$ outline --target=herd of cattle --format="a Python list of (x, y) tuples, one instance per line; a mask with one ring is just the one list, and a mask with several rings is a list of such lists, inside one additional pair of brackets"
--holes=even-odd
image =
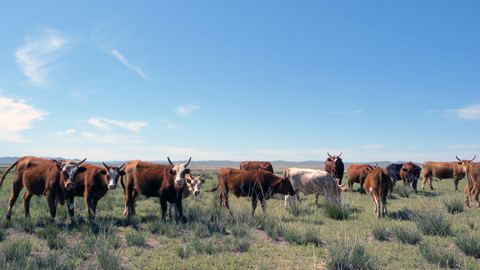
[[(29, 215), (29, 204), (33, 195), (47, 197), (51, 220), (55, 219), (57, 203), (66, 204), (72, 224), (74, 221), (74, 197), (84, 197), (89, 220), (94, 220), (98, 201), (110, 190), (116, 188), (119, 179), (124, 191), (125, 206), (123, 214), (129, 217), (135, 214), (135, 203), (139, 195), (159, 198), (162, 211), (162, 219), (165, 221), (169, 202), (168, 216), (174, 206), (176, 219), (185, 222), (182, 206), (182, 200), (192, 194), (196, 197), (200, 192), (200, 187), (205, 181), (203, 174), (193, 178), (188, 167), (191, 157), (185, 164), (175, 164), (167, 157), (169, 166), (136, 160), (127, 162), (119, 166), (109, 166), (103, 163), (104, 167), (84, 163), (85, 159), (79, 162), (68, 160), (57, 160), (28, 156), (20, 158), (4, 171), (0, 180), (0, 189), (9, 171), (16, 166), (12, 192), (9, 200), (6, 218), (10, 220), (13, 206), (24, 186), (26, 190), (23, 196), (25, 215)], [(328, 157), (325, 163), (325, 171), (308, 169), (290, 168), (284, 171), (283, 178), (275, 175), (271, 162), (247, 161), (240, 163), (240, 169), (222, 168), (218, 171), (218, 181), (216, 187), (206, 192), (213, 192), (219, 188), (218, 203), (223, 203), (231, 215), (227, 193), (232, 192), (236, 197), (251, 197), (253, 217), (259, 199), (264, 213), (266, 209), (266, 200), (278, 193), (285, 195), (285, 208), (294, 200), (300, 200), (299, 194), (300, 190), (304, 195), (315, 194), (317, 204), (319, 195), (336, 202), (341, 202), (341, 192), (347, 189), (341, 184), (344, 174), (344, 165), (340, 155), (330, 155), (327, 151)], [(459, 180), (466, 177), (467, 183), (464, 193), (466, 206), (469, 207), (471, 195), (480, 209), (479, 195), (480, 191), (480, 162), (472, 162), (475, 158), (468, 160), (460, 160), (457, 156), (458, 162), (424, 162), (422, 171), (419, 165), (412, 162), (401, 164), (391, 164), (384, 169), (374, 165), (366, 164), (362, 165), (352, 164), (347, 169), (349, 190), (353, 193), (353, 183), (360, 183), (360, 193), (366, 193), (373, 197), (374, 209), (378, 218), (387, 214), (386, 201), (388, 194), (392, 192), (397, 180), (402, 180), (404, 185), (411, 185), (417, 193), (417, 184), (421, 171), (423, 172), (422, 190), (427, 180), (432, 190), (431, 178), (435, 177), (440, 179), (453, 178), (457, 191)]]

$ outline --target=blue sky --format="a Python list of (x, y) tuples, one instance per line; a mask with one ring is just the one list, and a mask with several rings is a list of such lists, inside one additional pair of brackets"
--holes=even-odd
[(325, 160), (327, 151), (333, 154), (341, 153), (345, 162), (455, 160), (455, 155), (467, 159), (480, 152), (480, 1), (470, 1), (1, 1), (0, 11), (0, 156), (22, 156), (26, 155), (73, 158), (85, 158), (90, 161), (142, 159), (147, 160), (185, 160), (191, 156), (193, 160), (285, 160), (290, 161)]

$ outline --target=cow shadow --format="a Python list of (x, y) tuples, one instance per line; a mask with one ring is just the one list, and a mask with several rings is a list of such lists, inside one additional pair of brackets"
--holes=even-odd
[(413, 221), (417, 213), (412, 210), (405, 208), (394, 212), (391, 212), (387, 215), (392, 219), (406, 221)]
[(436, 191), (430, 191), (420, 190), (415, 194), (420, 195), (427, 197), (437, 197), (443, 194), (439, 191), (435, 190)]

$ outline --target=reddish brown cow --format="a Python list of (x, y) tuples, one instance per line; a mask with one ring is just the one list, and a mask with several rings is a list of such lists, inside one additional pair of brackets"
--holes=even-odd
[(141, 193), (147, 197), (159, 197), (162, 210), (162, 218), (164, 221), (167, 209), (167, 202), (174, 203), (178, 212), (181, 221), (187, 221), (183, 215), (182, 203), (183, 193), (185, 186), (185, 174), (190, 173), (190, 169), (186, 169), (191, 159), (191, 158), (184, 164), (180, 164), (174, 165), (167, 156), (170, 165), (163, 165), (136, 160), (127, 162), (125, 166), (126, 178), (126, 183), (123, 185), (125, 193), (125, 209), (124, 214), (129, 217), (135, 214), (135, 201)]
[(269, 172), (274, 173), (272, 164), (270, 162), (254, 161), (245, 161), (240, 164), (240, 170), (256, 170), (261, 169)]
[(462, 165), (462, 169), (466, 176), (467, 180), (467, 184), (464, 191), (465, 201), (465, 205), (470, 208), (470, 201), (475, 200), (479, 209), (480, 207), (479, 195), (480, 193), (480, 162), (475, 162), (477, 163), (471, 162), (476, 158), (476, 154), (473, 159), (467, 160), (461, 160), (457, 157), (459, 161), (458, 164)]
[(126, 174), (122, 169), (125, 163), (119, 167), (115, 166), (108, 166), (104, 163), (104, 167), (86, 164), (82, 165), (86, 168), (85, 172), (77, 176), (75, 189), (71, 191), (68, 191), (66, 196), (68, 205), (67, 206), (72, 222), (74, 221), (74, 197), (85, 197), (86, 210), (89, 218), (91, 221), (95, 218), (97, 203), (110, 189), (115, 189), (118, 182), (119, 177)]
[(279, 177), (269, 172), (262, 170), (248, 171), (229, 168), (223, 168), (218, 171), (218, 181), (216, 187), (207, 192), (212, 192), (220, 187), (221, 192), (218, 197), (219, 206), (223, 200), (228, 212), (231, 213), (228, 201), (228, 191), (232, 192), (237, 197), (252, 197), (252, 216), (254, 215), (258, 199), (260, 200), (263, 211), (266, 212), (266, 200), (272, 197), (276, 193), (293, 196), (295, 192), (289, 180)]
[(75, 186), (75, 181), (78, 173), (82, 173), (87, 169), (83, 166), (79, 167), (86, 159), (78, 163), (70, 161), (63, 162), (42, 158), (27, 156), (18, 159), (9, 167), (4, 172), (0, 180), (0, 188), (9, 171), (16, 166), (15, 176), (6, 217), (10, 221), (12, 209), (21, 191), (25, 186), (26, 190), (23, 196), (25, 216), (29, 216), (30, 211), (29, 206), (30, 201), (33, 195), (41, 196), (45, 195), (47, 199), (52, 223), (56, 215), (56, 199), (61, 205), (65, 205), (65, 196), (67, 190), (73, 190)]
[(434, 190), (431, 181), (432, 176), (441, 179), (454, 178), (455, 191), (458, 191), (458, 183), (461, 179), (465, 177), (465, 174), (463, 170), (461, 165), (457, 162), (437, 162), (427, 161), (423, 163), (423, 173), (422, 190), (424, 189), (425, 183), (428, 180), (431, 190)]
[(336, 155), (332, 156), (327, 152), (328, 156), (329, 156), (325, 162), (325, 171), (331, 174), (336, 178), (338, 179), (338, 180), (339, 185), (341, 185), (344, 174), (344, 164), (341, 158), (339, 157), (343, 154), (341, 152), (339, 156)]
[(366, 164), (365, 165), (351, 164), (347, 169), (347, 173), (349, 184), (349, 188), (351, 193), (353, 193), (353, 183), (359, 183), (360, 185), (360, 194), (364, 193), (363, 187), (365, 179), (370, 171), (371, 171), (376, 168), (378, 164), (377, 164), (373, 166)]
[(402, 180), (403, 180), (404, 186), (412, 184), (412, 188), (414, 189), (415, 193), (417, 193), (417, 185), (418, 179), (420, 176), (421, 168), (416, 164), (412, 162), (408, 162), (403, 165), (400, 171), (400, 175)]
[[(384, 217), (387, 215), (387, 210), (386, 206), (388, 194), (393, 191), (394, 184), (392, 180), (389, 176), (387, 170), (380, 168), (376, 168), (370, 172), (367, 176), (365, 180), (365, 188), (367, 193), (373, 197), (374, 205), (374, 213), (377, 213), (377, 218)], [(380, 210), (380, 203), (382, 206), (382, 210)]]

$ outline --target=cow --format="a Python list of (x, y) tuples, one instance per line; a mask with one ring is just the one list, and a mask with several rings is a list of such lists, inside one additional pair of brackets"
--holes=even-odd
[(23, 196), (25, 216), (29, 216), (30, 212), (29, 204), (33, 195), (42, 196), (46, 197), (48, 203), (51, 221), (54, 222), (56, 214), (56, 199), (62, 205), (64, 205), (66, 192), (75, 188), (75, 182), (77, 175), (86, 171), (85, 166), (80, 166), (86, 159), (79, 162), (67, 161), (60, 162), (60, 161), (30, 156), (18, 158), (10, 167), (5, 170), (0, 180), (0, 189), (6, 176), (11, 169), (16, 166), (11, 196), (10, 196), (6, 219), (10, 221), (12, 209), (23, 187), (27, 188)]
[(74, 197), (84, 197), (85, 199), (86, 209), (89, 221), (95, 219), (97, 203), (104, 196), (105, 196), (108, 190), (115, 189), (118, 182), (119, 177), (126, 174), (123, 170), (125, 163), (119, 167), (115, 166), (108, 166), (103, 162), (104, 167), (88, 164), (82, 165), (86, 168), (85, 172), (77, 176), (75, 189), (67, 192), (66, 196), (69, 215), (74, 223)]
[(404, 186), (412, 184), (412, 188), (414, 189), (415, 193), (417, 193), (417, 183), (420, 176), (421, 169), (417, 164), (412, 162), (408, 162), (403, 165), (400, 172), (401, 179), (403, 180)]
[[(201, 175), (196, 177), (192, 178), (190, 174), (186, 174), (185, 177), (186, 183), (186, 187), (185, 187), (182, 195), (184, 199), (188, 197), (192, 194), (195, 196), (198, 196), (200, 192), (200, 188), (203, 183), (205, 183), (205, 179), (203, 177), (203, 172)], [(169, 204), (168, 212), (168, 216), (170, 219), (171, 215), (171, 210), (173, 206), (175, 206), (175, 204)], [(178, 211), (175, 207), (175, 212), (178, 213)]]
[(271, 163), (270, 162), (254, 161), (245, 161), (240, 164), (240, 170), (256, 170), (261, 169), (269, 172), (274, 173), (273, 167)]
[(299, 191), (303, 191), (304, 195), (315, 194), (316, 198), (315, 203), (318, 204), (318, 199), (320, 194), (330, 200), (334, 200), (339, 203), (341, 202), (341, 192), (347, 189), (342, 186), (338, 185), (333, 175), (325, 171), (309, 169), (289, 168), (284, 171), (284, 179), (290, 181), (296, 194), (295, 196), (285, 195), (285, 209), (287, 206), (289, 201), (296, 197), (299, 201), (301, 203), (299, 195)]
[(468, 160), (460, 160), (457, 155), (457, 160), (459, 160), (458, 164), (462, 165), (462, 169), (466, 176), (467, 182), (464, 192), (465, 199), (465, 203), (466, 207), (470, 207), (470, 201), (475, 200), (479, 209), (480, 207), (479, 195), (480, 193), (480, 162), (471, 162), (476, 158), (476, 154), (472, 159)]
[[(387, 208), (386, 206), (388, 194), (393, 191), (393, 182), (388, 173), (385, 169), (377, 168), (369, 172), (365, 180), (365, 189), (368, 195), (372, 196), (374, 203), (374, 213), (377, 213), (377, 219), (387, 216)], [(380, 203), (383, 206), (380, 210)]]
[(331, 156), (327, 151), (327, 153), (329, 157), (326, 159), (325, 164), (325, 171), (331, 174), (336, 178), (338, 179), (338, 182), (341, 186), (344, 173), (344, 164), (341, 158), (339, 157), (342, 155), (342, 151), (337, 157), (337, 155)]
[(287, 179), (281, 178), (272, 173), (262, 170), (248, 171), (230, 168), (221, 168), (218, 172), (218, 181), (216, 187), (215, 187), (207, 192), (212, 192), (216, 190), (220, 187), (220, 193), (218, 197), (218, 204), (221, 205), (222, 200), (228, 212), (232, 216), (228, 201), (228, 191), (232, 192), (237, 197), (252, 197), (252, 218), (254, 215), (257, 204), (257, 200), (261, 200), (261, 205), (264, 213), (266, 213), (266, 200), (272, 197), (276, 193), (287, 195), (294, 196), (295, 192), (290, 181)]
[(126, 183), (121, 182), (124, 189), (125, 199), (125, 206), (124, 215), (130, 217), (135, 214), (135, 203), (140, 193), (148, 197), (159, 197), (162, 211), (162, 220), (166, 221), (167, 202), (171, 203), (175, 203), (178, 213), (180, 221), (185, 222), (186, 218), (183, 216), (182, 201), (185, 184), (185, 175), (191, 172), (187, 167), (191, 160), (191, 158), (184, 164), (173, 164), (168, 156), (167, 158), (170, 165), (163, 165), (137, 160), (127, 162), (124, 168), (126, 175)]
[(364, 193), (363, 187), (364, 185), (364, 181), (367, 176), (369, 172), (376, 168), (378, 164), (377, 164), (373, 166), (367, 164), (363, 165), (355, 164), (351, 164), (347, 169), (347, 173), (349, 184), (349, 188), (351, 193), (353, 193), (353, 183), (359, 183), (360, 185), (360, 194)]
[(399, 163), (401, 164), (389, 164), (389, 165), (385, 167), (385, 169), (388, 173), (388, 174), (391, 178), (394, 184), (395, 185), (396, 185), (396, 181), (398, 181), (402, 179), (400, 173), (401, 170), (404, 163)]
[(428, 180), (431, 190), (434, 190), (431, 181), (432, 176), (441, 179), (452, 178), (454, 179), (455, 191), (458, 191), (458, 183), (461, 179), (465, 177), (465, 174), (463, 170), (461, 165), (457, 162), (439, 162), (425, 161), (423, 164), (423, 172), (422, 191), (425, 186), (425, 182)]

